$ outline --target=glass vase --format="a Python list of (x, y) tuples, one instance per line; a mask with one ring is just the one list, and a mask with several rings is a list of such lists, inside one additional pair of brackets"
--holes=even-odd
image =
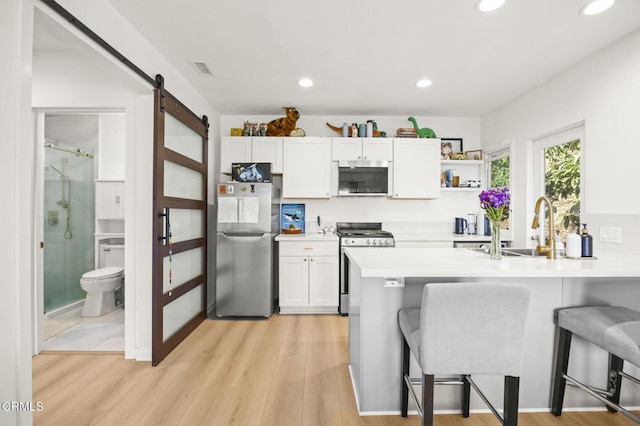
[(501, 245), (500, 236), (500, 222), (498, 221), (491, 220), (491, 232), (490, 255), (490, 259), (501, 259), (502, 257)]

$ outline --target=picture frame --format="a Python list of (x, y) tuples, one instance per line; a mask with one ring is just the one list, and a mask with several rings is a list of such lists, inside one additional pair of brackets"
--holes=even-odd
[(447, 160), (451, 158), (451, 154), (455, 153), (459, 153), (463, 152), (463, 138), (441, 138), (441, 159)]
[(305, 233), (305, 204), (295, 203), (297, 204), (281, 204), (281, 210), (280, 223), (281, 233), (286, 234), (300, 234)]
[(482, 160), (483, 158), (483, 154), (482, 150), (473, 150), (471, 151), (466, 151), (465, 153), (467, 156), (467, 160)]

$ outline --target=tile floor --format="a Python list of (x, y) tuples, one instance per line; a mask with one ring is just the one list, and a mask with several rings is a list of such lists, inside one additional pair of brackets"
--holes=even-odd
[(44, 331), (45, 339), (43, 350), (48, 351), (124, 351), (124, 310), (120, 308), (103, 316), (95, 318), (85, 318), (81, 317), (82, 306), (53, 317), (44, 317)]

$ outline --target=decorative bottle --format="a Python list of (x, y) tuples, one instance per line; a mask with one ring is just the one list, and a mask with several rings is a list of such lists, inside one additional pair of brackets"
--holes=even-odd
[(587, 224), (585, 223), (581, 232), (581, 253), (582, 257), (593, 257), (593, 237), (588, 233)]
[(568, 233), (566, 239), (566, 248), (565, 253), (566, 257), (577, 258), (581, 257), (582, 253), (582, 248), (581, 237), (578, 233), (579, 229), (578, 228), (576, 233)]
[(556, 231), (555, 241), (556, 251), (556, 257), (559, 258), (564, 257), (565, 253), (565, 246), (560, 236), (559, 231)]

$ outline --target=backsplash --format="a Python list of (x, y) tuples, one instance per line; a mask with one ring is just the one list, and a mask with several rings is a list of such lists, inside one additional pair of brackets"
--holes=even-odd
[[(588, 214), (581, 220), (586, 223), (590, 233), (593, 237), (594, 249), (594, 255), (597, 256), (599, 249), (618, 251), (623, 251), (629, 253), (640, 253), (640, 244), (637, 243), (640, 241), (640, 215), (634, 215), (630, 214), (626, 215), (600, 214)], [(622, 228), (622, 243), (613, 243), (600, 241), (600, 226), (618, 227)]]

